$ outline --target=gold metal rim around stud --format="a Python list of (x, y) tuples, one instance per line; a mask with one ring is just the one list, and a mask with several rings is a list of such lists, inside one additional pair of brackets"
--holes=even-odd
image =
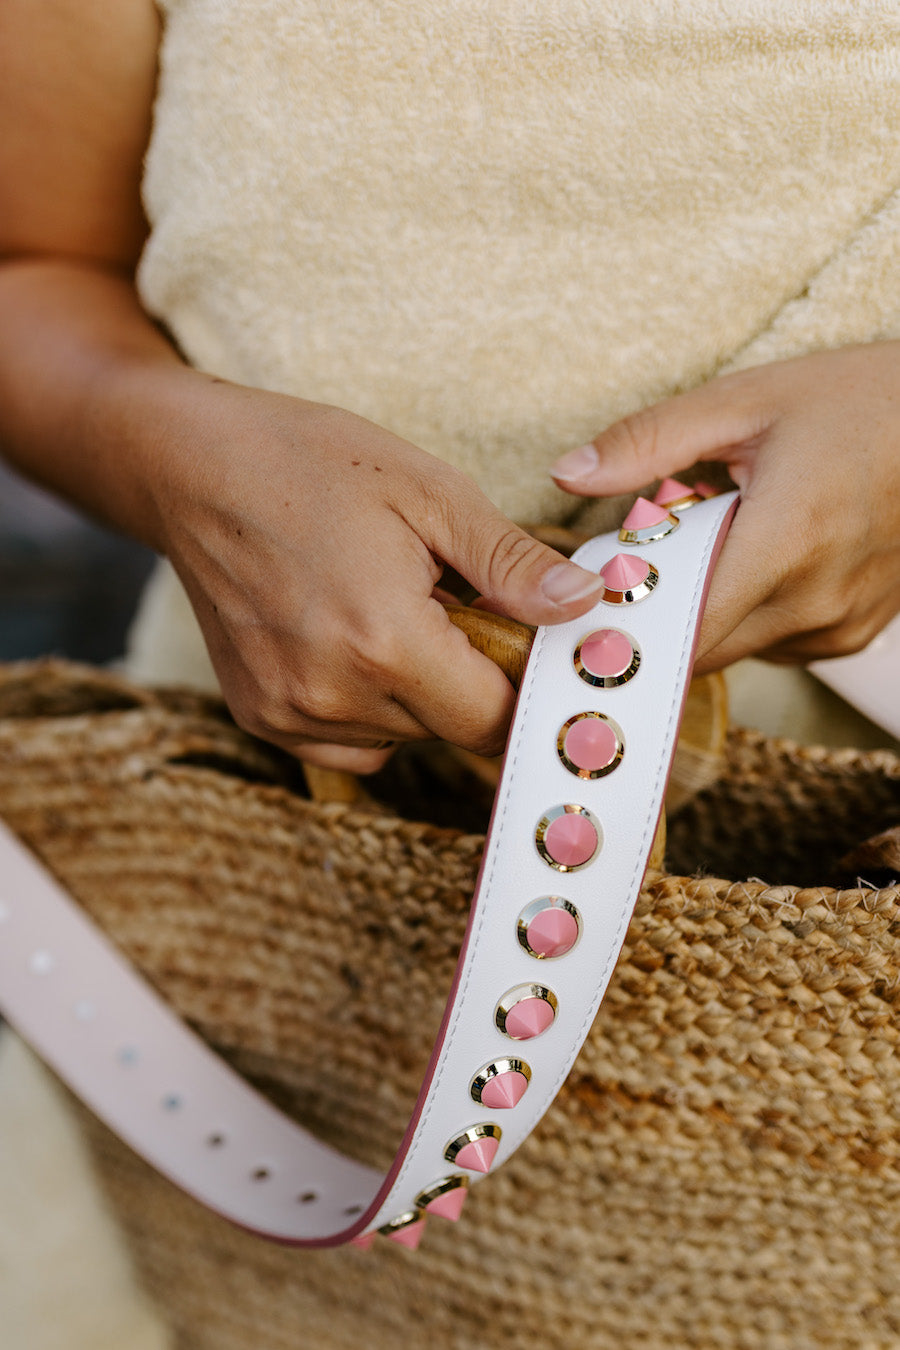
[(651, 593), (659, 583), (659, 572), (652, 564), (648, 564), (648, 573), (643, 582), (636, 586), (623, 592), (605, 589), (601, 600), (605, 603), (616, 606), (636, 603)]
[(457, 1189), (469, 1189), (469, 1178), (461, 1174), (456, 1174), (452, 1176), (442, 1178), (416, 1196), (415, 1203), (421, 1210), (425, 1210), (436, 1199)]
[(445, 1160), (452, 1164), (461, 1151), (470, 1143), (476, 1143), (481, 1139), (491, 1137), (499, 1141), (502, 1135), (501, 1126), (488, 1122), (470, 1127), (454, 1138), (447, 1144), (444, 1153)]
[(679, 498), (663, 503), (658, 503), (662, 508), (671, 513), (687, 510), (705, 500), (701, 495), (694, 492), (690, 492)]
[(509, 1014), (519, 1002), (532, 998), (537, 998), (547, 1003), (552, 1010), (555, 1018), (558, 1011), (558, 1001), (554, 993), (547, 987), (536, 983), (526, 983), (515, 987), (507, 991), (498, 1002), (495, 1009), (495, 1023), (500, 1031), (514, 1040), (521, 1039), (511, 1035), (507, 1030), (506, 1023)]
[[(570, 952), (580, 939), (582, 931), (581, 916), (576, 906), (562, 896), (543, 896), (531, 902), (523, 908), (518, 917), (516, 927), (516, 933), (519, 943), (529, 955), (539, 960), (556, 960)], [(549, 909), (563, 909), (574, 919), (577, 927), (577, 935), (571, 946), (557, 956), (550, 956), (534, 950), (530, 945), (528, 939), (528, 928), (532, 921), (541, 913)]]
[[(568, 803), (547, 809), (539, 821), (535, 831), (535, 842), (538, 853), (545, 862), (556, 871), (563, 873), (576, 872), (591, 864), (601, 850), (603, 843), (603, 832), (599, 820), (588, 808), (576, 803)], [(548, 828), (554, 821), (566, 814), (578, 814), (586, 816), (595, 829), (597, 845), (590, 857), (582, 863), (566, 864), (558, 862), (549, 851), (545, 842)]]
[[(588, 711), (576, 714), (567, 720), (560, 729), (557, 740), (557, 752), (562, 763), (572, 774), (581, 779), (592, 780), (607, 776), (617, 768), (623, 757), (625, 748), (624, 735), (619, 724), (602, 712)], [(593, 770), (585, 769), (577, 765), (566, 753), (565, 744), (567, 733), (577, 722), (590, 719), (602, 721), (609, 725), (615, 736), (616, 742), (616, 749), (610, 761), (605, 765)]]
[(378, 1228), (378, 1233), (388, 1237), (400, 1229), (410, 1226), (414, 1223), (422, 1221), (423, 1215), (420, 1209), (406, 1211), (388, 1223)]
[(658, 541), (673, 533), (678, 527), (680, 522), (677, 516), (673, 514), (671, 505), (666, 504), (660, 507), (668, 513), (666, 520), (636, 529), (629, 529), (624, 526), (619, 529), (618, 538), (621, 543), (634, 545)]
[(521, 1074), (530, 1083), (532, 1075), (531, 1067), (524, 1061), (515, 1057), (503, 1057), (494, 1060), (484, 1066), (474, 1077), (470, 1085), (470, 1094), (474, 1100), (480, 1104), (482, 1099), (481, 1094), (485, 1086), (495, 1077), (508, 1072), (515, 1072)]
[(632, 679), (639, 669), (641, 662), (641, 652), (635, 641), (626, 633), (619, 629), (609, 630), (619, 632), (632, 646), (632, 658), (628, 666), (618, 675), (606, 676), (596, 675), (584, 665), (581, 655), (583, 645), (593, 633), (586, 635), (576, 647), (573, 660), (575, 669), (580, 678), (593, 687), (608, 689), (619, 687)]

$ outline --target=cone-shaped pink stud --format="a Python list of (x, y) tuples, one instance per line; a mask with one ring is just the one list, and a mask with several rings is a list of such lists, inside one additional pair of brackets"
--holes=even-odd
[(515, 1070), (507, 1070), (490, 1078), (481, 1089), (481, 1102), (490, 1109), (510, 1109), (516, 1106), (524, 1094), (528, 1086), (528, 1080), (525, 1075)]
[(518, 1000), (505, 1016), (504, 1028), (507, 1035), (518, 1040), (530, 1039), (539, 1035), (551, 1025), (555, 1016), (554, 1009), (545, 998), (531, 997)]
[(424, 1235), (426, 1221), (424, 1216), (416, 1222), (406, 1224), (386, 1235), (389, 1239), (411, 1250), (417, 1250)]
[(459, 1221), (468, 1193), (467, 1188), (463, 1186), (458, 1186), (437, 1196), (425, 1206), (429, 1214), (434, 1214), (454, 1222)]
[(555, 863), (562, 867), (572, 868), (582, 866), (592, 858), (598, 847), (597, 831), (588, 817), (582, 813), (566, 812), (550, 822), (544, 833), (544, 847)]
[(694, 485), (693, 490), (696, 494), (706, 499), (717, 496), (719, 491), (713, 486), (699, 479)]
[(637, 556), (620, 553), (606, 563), (600, 573), (607, 589), (616, 592), (624, 592), (634, 589), (645, 582), (649, 574), (649, 564)]
[(661, 483), (653, 499), (656, 504), (664, 507), (673, 502), (684, 499), (693, 495), (694, 489), (673, 478), (664, 478)]
[(597, 717), (583, 717), (572, 724), (565, 737), (564, 751), (568, 760), (578, 768), (588, 773), (596, 772), (612, 764), (620, 752), (620, 745), (616, 732), (607, 720)]
[(643, 497), (638, 497), (625, 519), (622, 528), (626, 530), (638, 530), (667, 522), (669, 518), (669, 512), (661, 505), (656, 504)]
[(459, 1166), (483, 1173), (487, 1173), (493, 1162), (499, 1147), (499, 1139), (493, 1136), (486, 1135), (467, 1143), (456, 1155), (454, 1161)]
[(613, 629), (601, 629), (590, 634), (581, 642), (578, 655), (582, 665), (590, 674), (600, 678), (616, 678), (629, 668), (635, 657), (635, 652), (631, 641), (620, 631)]
[(565, 909), (551, 907), (542, 911), (531, 920), (527, 928), (527, 942), (532, 951), (545, 958), (550, 958), (562, 955), (571, 949), (578, 937), (578, 924), (574, 916)]
[(373, 1230), (372, 1232), (359, 1234), (350, 1240), (349, 1244), (364, 1250), (370, 1249), (375, 1240), (376, 1234)]

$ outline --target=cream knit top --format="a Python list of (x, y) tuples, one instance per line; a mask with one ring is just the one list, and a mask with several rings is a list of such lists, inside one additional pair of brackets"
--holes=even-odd
[(900, 331), (900, 6), (893, 0), (240, 0), (166, 0), (161, 82), (146, 176), (146, 202), (153, 230), (139, 276), (144, 302), (167, 324), (190, 361), (223, 377), (350, 408), (469, 471), (512, 517), (560, 517), (572, 503), (547, 482), (547, 464), (627, 411), (734, 366)]
[(165, 0), (160, 86), (144, 186), (151, 233), (138, 275), (142, 297), (193, 364), (226, 378), (348, 408), (467, 470), (508, 514), (521, 521), (565, 519), (577, 506), (547, 478), (551, 461), (626, 412), (730, 369), (844, 343), (900, 335), (900, 11), (897, 0)]

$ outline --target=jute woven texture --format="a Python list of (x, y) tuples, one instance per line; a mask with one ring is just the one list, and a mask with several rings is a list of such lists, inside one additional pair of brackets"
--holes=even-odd
[[(880, 1350), (900, 1346), (900, 885), (828, 888), (846, 848), (900, 819), (900, 762), (887, 753), (815, 752), (735, 732), (722, 780), (680, 813), (670, 828), (670, 856), (678, 868), (746, 879), (657, 875), (648, 878), (602, 1012), (568, 1082), (541, 1127), (504, 1170), (475, 1188), (459, 1225), (433, 1220), (416, 1255), (383, 1241), (371, 1251), (295, 1252), (240, 1233), (170, 1188), (94, 1122), (89, 1125), (102, 1174), (130, 1236), (146, 1282), (168, 1312), (183, 1350), (385, 1350), (404, 1345), (440, 1350), (654, 1350), (673, 1347), (750, 1350)], [(394, 813), (313, 806), (296, 791), (291, 763), (239, 734), (214, 703), (183, 693), (152, 695), (106, 676), (57, 664), (0, 672), (0, 812), (206, 1038), (296, 1116), (368, 1162), (387, 1164), (408, 1115), (448, 990), (483, 841), (479, 835), (404, 821)]]

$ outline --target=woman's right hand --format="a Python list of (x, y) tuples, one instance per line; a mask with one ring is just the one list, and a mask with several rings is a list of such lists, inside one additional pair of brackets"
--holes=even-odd
[(531, 538), (500, 514), (468, 477), (386, 431), (342, 410), (216, 381), (191, 371), (168, 368), (148, 384), (143, 373), (133, 384), (152, 419), (143, 434), (155, 453), (145, 457), (144, 478), (152, 503), (156, 541), (172, 560), (190, 596), (226, 699), (241, 726), (321, 766), (364, 772), (378, 767), (386, 757), (378, 742), (438, 736), (480, 753), (496, 753), (502, 746), (515, 696), (504, 676), (451, 625), (434, 591), (445, 562), (461, 574), (495, 607), (528, 624), (552, 623), (575, 617), (592, 606), (601, 590), (600, 580)]
[(440, 734), (472, 750), (493, 751), (501, 745), (514, 697), (503, 675), (453, 628), (432, 591), (446, 561), (496, 605), (528, 623), (553, 622), (586, 611), (599, 582), (525, 535), (494, 509), (470, 480), (384, 430), (336, 409), (212, 380), (186, 368), (140, 306), (131, 280), (145, 233), (139, 190), (156, 76), (159, 17), (152, 0), (3, 0), (0, 17), (0, 446), (23, 471), (170, 555), (191, 597), (227, 700), (241, 725), (321, 765), (366, 771), (385, 758), (375, 743)]

